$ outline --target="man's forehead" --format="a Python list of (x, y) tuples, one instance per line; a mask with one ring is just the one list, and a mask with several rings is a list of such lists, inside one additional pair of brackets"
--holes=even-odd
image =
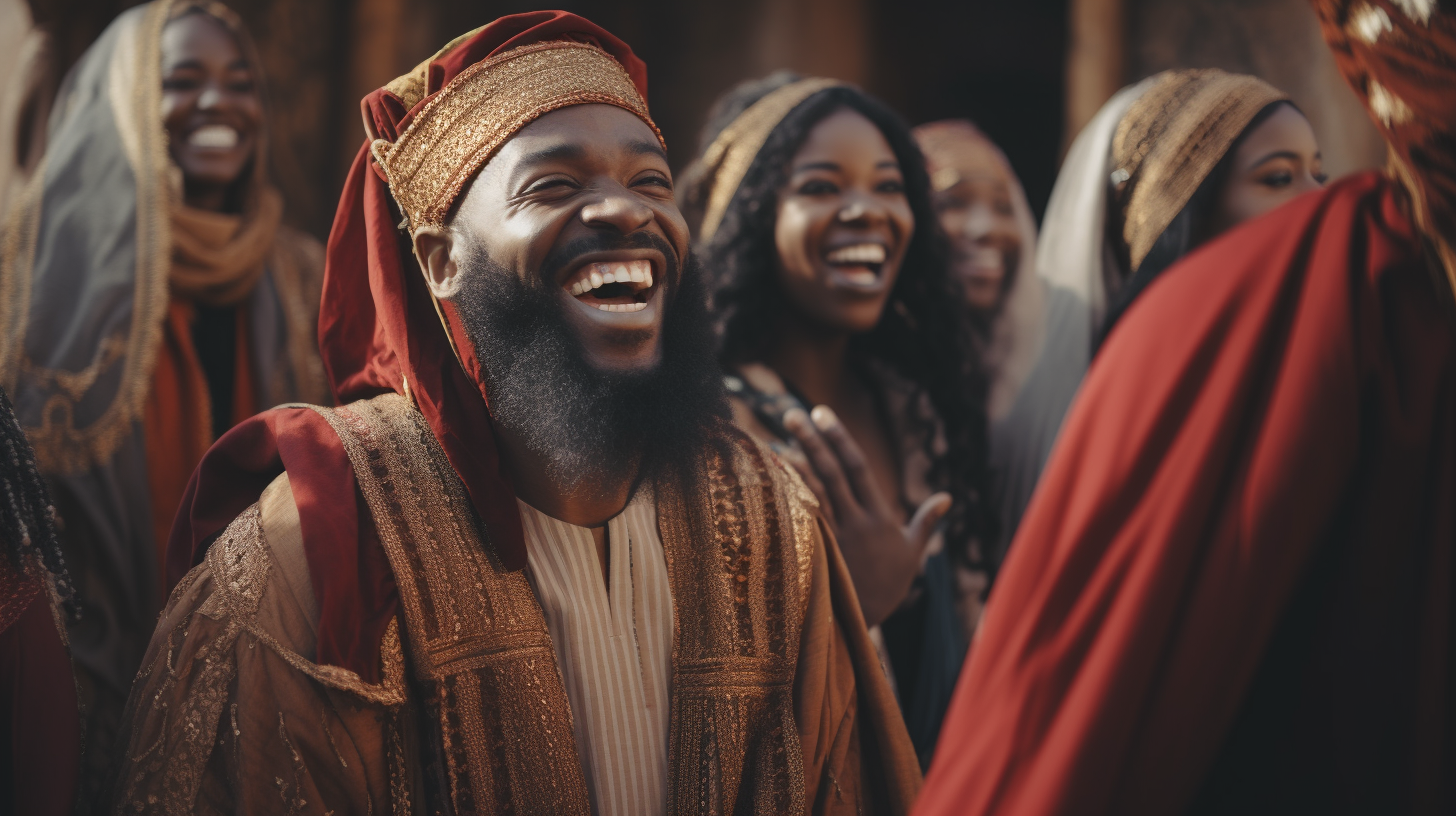
[(586, 104), (571, 106), (544, 114), (515, 133), (505, 142), (490, 163), (504, 169), (516, 169), (528, 165), (552, 162), (643, 156), (667, 158), (655, 133), (636, 115), (617, 106), (604, 104)]

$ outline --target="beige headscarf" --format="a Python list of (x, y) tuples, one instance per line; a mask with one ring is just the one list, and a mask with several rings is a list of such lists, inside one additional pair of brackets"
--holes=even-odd
[(1165, 229), (1181, 211), (1257, 114), (1271, 103), (1288, 99), (1284, 93), (1256, 77), (1209, 69), (1165, 71), (1157, 76), (1125, 113), (1113, 138), (1111, 152), (1116, 205), (1121, 211), (1124, 239), (1129, 249), (1131, 271), (1135, 272)]

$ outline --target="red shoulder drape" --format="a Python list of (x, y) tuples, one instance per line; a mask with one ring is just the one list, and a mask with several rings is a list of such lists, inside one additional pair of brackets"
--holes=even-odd
[(1174, 814), (1196, 802), (1208, 812), (1280, 812), (1275, 802), (1293, 803), (1294, 812), (1451, 812), (1456, 763), (1456, 622), (1456, 337), (1448, 289), (1438, 285), (1390, 182), (1366, 173), (1343, 181), (1225, 234), (1168, 271), (1114, 330), (1088, 374), (998, 580), (947, 720), (916, 814)]

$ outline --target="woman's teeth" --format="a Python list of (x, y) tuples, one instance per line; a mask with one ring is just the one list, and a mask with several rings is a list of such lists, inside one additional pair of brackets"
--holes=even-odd
[(238, 130), (226, 125), (207, 125), (192, 131), (188, 138), (189, 146), (211, 149), (231, 149), (237, 146), (240, 138)]
[(838, 248), (826, 254), (826, 261), (832, 264), (880, 264), (885, 262), (887, 254), (884, 245), (876, 243), (865, 243)]

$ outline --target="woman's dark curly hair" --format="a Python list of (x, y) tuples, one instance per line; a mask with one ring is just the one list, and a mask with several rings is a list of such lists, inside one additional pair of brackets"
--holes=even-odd
[[(719, 358), (728, 366), (760, 359), (772, 341), (777, 317), (789, 306), (776, 277), (775, 224), (778, 192), (787, 184), (789, 164), (814, 126), (835, 112), (847, 108), (864, 116), (882, 132), (898, 161), (916, 226), (900, 272), (877, 326), (850, 339), (849, 362), (857, 371), (866, 372), (871, 363), (886, 366), (927, 395), (944, 428), (949, 449), (936, 454), (932, 433), (924, 435), (933, 466), (930, 482), (955, 497), (946, 528), (948, 553), (965, 563), (986, 568), (981, 543), (994, 540), (994, 518), (986, 502), (987, 452), (986, 379), (975, 361), (974, 338), (961, 306), (963, 298), (949, 269), (947, 248), (931, 205), (929, 181), (922, 156), (906, 123), (886, 106), (855, 88), (833, 87), (810, 96), (776, 125), (745, 175), (711, 241), (696, 248), (712, 278), (712, 297), (720, 340)], [(733, 88), (715, 104), (701, 139), (699, 157), (723, 129), (754, 102), (800, 77), (783, 72)], [(695, 230), (701, 220), (712, 181), (697, 163), (685, 175), (679, 202)]]

